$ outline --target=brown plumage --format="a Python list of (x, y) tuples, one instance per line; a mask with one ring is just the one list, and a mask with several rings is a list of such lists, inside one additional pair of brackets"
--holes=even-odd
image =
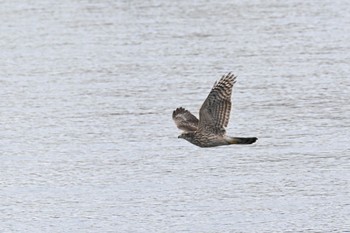
[(253, 144), (258, 139), (255, 137), (244, 138), (238, 137), (230, 137), (226, 135), (225, 127), (227, 127), (229, 121), (231, 108), (231, 100), (232, 90), (236, 77), (231, 72), (221, 77), (220, 81), (215, 83), (208, 96), (200, 108), (199, 116), (199, 120), (187, 110), (181, 107), (173, 111), (173, 119), (178, 128), (184, 131), (179, 137), (184, 139), (200, 147), (210, 147), (233, 144)]
[(173, 111), (173, 119), (175, 122), (178, 128), (182, 130), (187, 132), (192, 131), (196, 131), (198, 128), (198, 124), (199, 120), (187, 110), (183, 109), (185, 108), (180, 107)]

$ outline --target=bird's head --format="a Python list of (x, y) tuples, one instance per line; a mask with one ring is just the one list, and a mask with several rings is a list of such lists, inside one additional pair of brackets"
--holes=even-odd
[(177, 137), (180, 138), (187, 140), (191, 140), (193, 138), (194, 134), (194, 132), (184, 132), (186, 133), (183, 133)]

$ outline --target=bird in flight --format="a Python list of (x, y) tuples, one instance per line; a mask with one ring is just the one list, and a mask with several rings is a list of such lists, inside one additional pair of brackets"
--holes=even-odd
[(257, 141), (257, 137), (231, 137), (226, 135), (225, 127), (227, 127), (229, 120), (231, 108), (231, 97), (233, 85), (236, 81), (236, 76), (231, 72), (221, 77), (219, 81), (215, 83), (208, 96), (202, 105), (199, 112), (199, 119), (184, 108), (180, 107), (173, 111), (172, 117), (177, 127), (184, 132), (177, 137), (184, 139), (197, 146), (202, 147), (211, 147), (234, 144), (251, 144)]

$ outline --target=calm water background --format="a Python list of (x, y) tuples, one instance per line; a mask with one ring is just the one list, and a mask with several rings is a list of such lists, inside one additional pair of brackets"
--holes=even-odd
[[(187, 1), (59, 1), (29, 0), (25, 1), (1, 1), (0, 74), (0, 132), (1, 232), (350, 232), (350, 104), (350, 26), (350, 1), (214, 1), (209, 0)], [(201, 149), (177, 138), (179, 132), (172, 122), (171, 113), (176, 107), (183, 106), (198, 114), (198, 110), (215, 80), (228, 71), (234, 71), (238, 77), (233, 96), (233, 109), (227, 133), (234, 136), (258, 136), (260, 141), (250, 146), (236, 146)]]

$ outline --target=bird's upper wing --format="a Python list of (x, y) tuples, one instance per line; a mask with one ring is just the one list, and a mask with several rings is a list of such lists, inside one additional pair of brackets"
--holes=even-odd
[(202, 105), (200, 109), (199, 118), (199, 125), (198, 123), (199, 130), (221, 135), (225, 134), (225, 127), (227, 127), (229, 120), (231, 108), (231, 101), (232, 89), (235, 82), (236, 77), (233, 73), (228, 73), (222, 77), (219, 81), (215, 83), (207, 98)]
[(172, 117), (174, 121), (178, 128), (186, 132), (195, 131), (198, 129), (198, 124), (199, 120), (192, 114), (187, 110), (181, 107), (173, 111), (173, 113)]

